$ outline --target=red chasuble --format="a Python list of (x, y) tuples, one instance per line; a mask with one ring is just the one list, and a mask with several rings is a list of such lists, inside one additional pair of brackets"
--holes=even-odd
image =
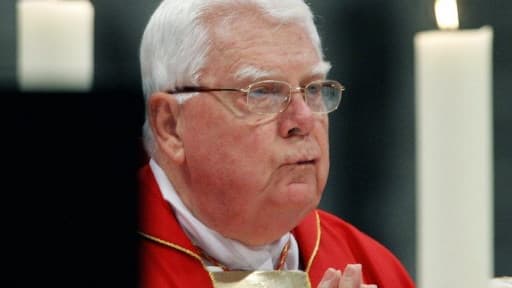
[[(356, 263), (362, 264), (363, 278), (365, 284), (377, 284), (379, 288), (414, 288), (414, 283), (401, 263), (389, 250), (350, 224), (324, 211), (316, 210), (305, 217), (301, 223), (292, 231), (298, 243), (303, 270), (308, 274), (312, 288), (316, 288), (323, 275), (328, 268), (343, 270), (347, 264)], [(199, 252), (187, 237), (177, 221), (171, 206), (162, 196), (149, 165), (145, 165), (140, 172), (140, 190), (139, 233), (141, 234), (140, 249), (139, 275), (140, 287), (148, 288), (193, 287), (213, 287), (213, 280), (211, 275), (202, 264)]]

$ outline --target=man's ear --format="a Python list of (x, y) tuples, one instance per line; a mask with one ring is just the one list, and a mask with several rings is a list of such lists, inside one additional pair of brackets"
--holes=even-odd
[(149, 114), (150, 122), (154, 135), (155, 143), (163, 153), (164, 153), (176, 164), (181, 164), (184, 160), (184, 147), (180, 127), (180, 105), (175, 97), (173, 97), (166, 93), (161, 92), (157, 92), (150, 97), (149, 102)]

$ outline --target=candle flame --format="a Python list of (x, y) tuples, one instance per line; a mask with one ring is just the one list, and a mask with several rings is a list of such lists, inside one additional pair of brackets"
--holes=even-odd
[(436, 0), (435, 5), (435, 13), (437, 21), (439, 28), (444, 29), (459, 29), (459, 24), (458, 13), (456, 0)]

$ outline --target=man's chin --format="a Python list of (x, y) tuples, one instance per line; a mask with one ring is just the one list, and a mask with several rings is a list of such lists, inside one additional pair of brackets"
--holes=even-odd
[(299, 207), (302, 206), (309, 206), (313, 204), (318, 202), (319, 198), (319, 194), (317, 189), (316, 184), (308, 183), (291, 183), (286, 185), (286, 200), (287, 204)]

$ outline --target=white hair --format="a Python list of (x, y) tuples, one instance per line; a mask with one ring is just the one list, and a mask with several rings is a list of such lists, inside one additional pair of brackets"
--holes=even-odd
[[(232, 11), (232, 15), (221, 15), (225, 17), (235, 16), (237, 10), (231, 8), (251, 5), (259, 7), (263, 16), (268, 16), (283, 23), (294, 22), (304, 26), (321, 60), (323, 56), (320, 39), (316, 28), (311, 10), (303, 0), (163, 0), (150, 18), (143, 35), (140, 48), (140, 59), (143, 90), (146, 104), (153, 93), (160, 91), (172, 90), (181, 87), (198, 85), (199, 74), (205, 64), (211, 44), (204, 18), (206, 13), (217, 8), (226, 7), (228, 11)], [(148, 124), (146, 108), (146, 121), (143, 129), (144, 147), (150, 156), (154, 156), (155, 148), (152, 132)], [(177, 100), (185, 101), (187, 97)]]

